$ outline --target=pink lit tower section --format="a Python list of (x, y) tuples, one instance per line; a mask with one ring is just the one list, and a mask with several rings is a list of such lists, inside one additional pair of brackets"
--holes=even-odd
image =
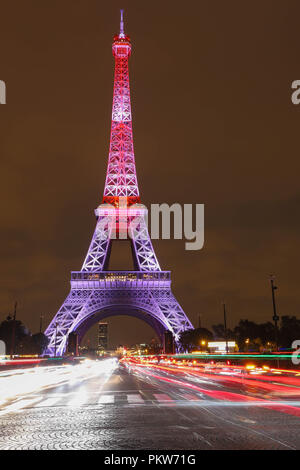
[(139, 192), (136, 173), (133, 138), (132, 127), (132, 119), (128, 62), (131, 54), (131, 44), (129, 36), (124, 33), (123, 9), (121, 12), (120, 33), (114, 37), (112, 49), (115, 60), (115, 69), (113, 99), (112, 116), (109, 157), (104, 193), (103, 202), (119, 206), (119, 197), (127, 197), (127, 206), (140, 202)]

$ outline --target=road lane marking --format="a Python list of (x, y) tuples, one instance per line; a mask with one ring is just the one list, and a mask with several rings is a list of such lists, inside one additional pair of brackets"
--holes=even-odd
[(78, 391), (80, 392), (76, 393), (75, 397), (70, 400), (67, 405), (69, 407), (73, 407), (71, 406), (78, 407), (79, 407), (83, 405), (87, 402), (88, 398), (88, 394), (84, 391)]
[(17, 412), (22, 412), (25, 407), (31, 407), (29, 406), (41, 400), (41, 397), (33, 399), (26, 398), (28, 399), (23, 399), (12, 404), (7, 406), (5, 409), (0, 411), (0, 415), (3, 415), (13, 412), (19, 413)]
[(50, 407), (57, 403), (57, 402), (61, 400), (61, 397), (53, 397), (44, 400), (39, 403), (38, 403), (34, 406), (37, 408), (46, 407)]
[(153, 394), (157, 401), (161, 403), (174, 403), (174, 401), (169, 395), (161, 393), (157, 394)]
[(127, 395), (127, 397), (128, 403), (133, 404), (144, 404), (144, 400), (141, 396), (140, 394), (129, 394), (131, 395)]
[(189, 401), (202, 401), (204, 400), (200, 398), (202, 397), (193, 394), (189, 394), (185, 393), (183, 395), (184, 399), (188, 400)]
[(115, 399), (114, 395), (104, 395), (100, 396), (100, 397), (98, 401), (98, 404), (112, 404), (114, 403), (114, 399)]
[(193, 434), (194, 439), (198, 441), (202, 441), (203, 442), (211, 447), (214, 445), (211, 443), (200, 434), (199, 433), (194, 431)]

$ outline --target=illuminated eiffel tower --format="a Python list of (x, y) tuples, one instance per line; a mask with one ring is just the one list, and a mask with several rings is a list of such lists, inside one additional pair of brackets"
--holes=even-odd
[[(121, 11), (120, 33), (114, 37), (112, 49), (115, 62), (115, 69), (111, 131), (109, 155), (103, 202), (95, 211), (97, 219), (97, 225), (86, 257), (81, 270), (71, 273), (71, 290), (64, 302), (45, 332), (49, 339), (49, 344), (45, 354), (61, 356), (65, 353), (70, 333), (76, 333), (80, 340), (93, 324), (112, 315), (129, 315), (142, 319), (150, 325), (162, 340), (165, 331), (171, 331), (178, 348), (179, 333), (193, 327), (171, 291), (171, 280), (170, 271), (162, 271), (154, 251), (145, 220), (147, 209), (141, 205), (136, 173), (132, 128), (132, 120), (128, 63), (131, 52), (131, 40), (124, 32), (123, 11)], [(129, 235), (132, 251), (135, 271), (108, 271), (112, 242), (120, 242)]]

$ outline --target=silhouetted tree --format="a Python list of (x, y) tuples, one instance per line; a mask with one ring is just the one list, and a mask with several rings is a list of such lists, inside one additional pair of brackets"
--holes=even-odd
[(158, 338), (152, 338), (152, 339), (149, 346), (149, 354), (160, 354), (162, 349), (162, 345), (160, 343), (157, 339)]
[[(49, 340), (43, 333), (39, 333), (31, 335), (30, 331), (23, 324), (20, 320), (15, 320), (15, 345), (14, 350), (15, 354), (26, 355), (40, 355), (48, 344)], [(11, 350), (12, 337), (13, 335), (14, 321), (10, 316), (0, 324), (0, 339), (4, 341), (6, 345), (6, 351), (8, 355)]]
[(205, 328), (195, 328), (197, 329), (193, 329), (187, 330), (181, 333), (179, 341), (184, 350), (189, 351), (196, 350), (201, 348), (201, 341), (209, 341), (213, 339), (213, 335), (212, 332)]
[(282, 316), (281, 319), (279, 333), (279, 345), (284, 348), (291, 348), (293, 340), (300, 340), (300, 320), (293, 316)]
[[(216, 324), (218, 325), (213, 325), (212, 328), (214, 336), (217, 339), (225, 339), (226, 335), (225, 336), (225, 331), (224, 324)], [(232, 339), (234, 339), (234, 335), (235, 337), (233, 330), (227, 328), (227, 338), (231, 340)]]
[(48, 345), (49, 341), (48, 337), (42, 333), (36, 333), (31, 336), (31, 354), (34, 354), (41, 355)]
[(275, 345), (275, 340), (276, 336), (275, 332), (275, 328), (274, 324), (270, 322), (266, 322), (258, 325), (258, 336), (261, 340), (263, 346), (267, 346), (269, 342)]
[(17, 343), (15, 349), (15, 353), (21, 355), (30, 355), (34, 354), (32, 351), (32, 336), (30, 335), (25, 335), (27, 336), (23, 336)]
[(257, 351), (266, 349), (270, 349), (275, 346), (275, 328), (273, 323), (269, 322), (258, 324), (254, 322), (247, 320), (240, 320), (239, 324), (235, 327), (234, 332), (235, 339), (237, 342), (240, 350), (244, 351), (251, 350), (255, 350)]
[(30, 332), (23, 324), (20, 320), (16, 320), (14, 325), (14, 321), (9, 315), (0, 325), (0, 339), (4, 341), (6, 345), (6, 350), (8, 354), (11, 350), (12, 340), (13, 328), (15, 328), (15, 352), (18, 353), (18, 345), (28, 336), (30, 336)]

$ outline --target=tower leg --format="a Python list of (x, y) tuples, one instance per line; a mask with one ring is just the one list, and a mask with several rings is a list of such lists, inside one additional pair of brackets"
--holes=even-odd
[(110, 245), (110, 238), (113, 220), (104, 213), (99, 216), (94, 234), (86, 257), (82, 267), (82, 271), (93, 272), (101, 271), (105, 269), (108, 258)]
[(75, 330), (74, 326), (77, 320), (83, 312), (85, 307), (87, 304), (89, 299), (92, 295), (92, 292), (82, 291), (75, 291), (71, 290), (65, 301), (55, 316), (45, 332), (45, 334), (49, 339), (49, 343), (46, 350), (44, 351), (44, 355), (55, 356), (62, 356), (65, 352), (69, 334)]
[(148, 231), (147, 222), (146, 224), (147, 216), (147, 210), (145, 206), (140, 209), (136, 208), (129, 209), (129, 214), (135, 210), (136, 212), (134, 217), (130, 216), (129, 229), (129, 236), (131, 237), (135, 255), (135, 260), (138, 266), (138, 271), (160, 271), (161, 269), (155, 253), (153, 247)]

